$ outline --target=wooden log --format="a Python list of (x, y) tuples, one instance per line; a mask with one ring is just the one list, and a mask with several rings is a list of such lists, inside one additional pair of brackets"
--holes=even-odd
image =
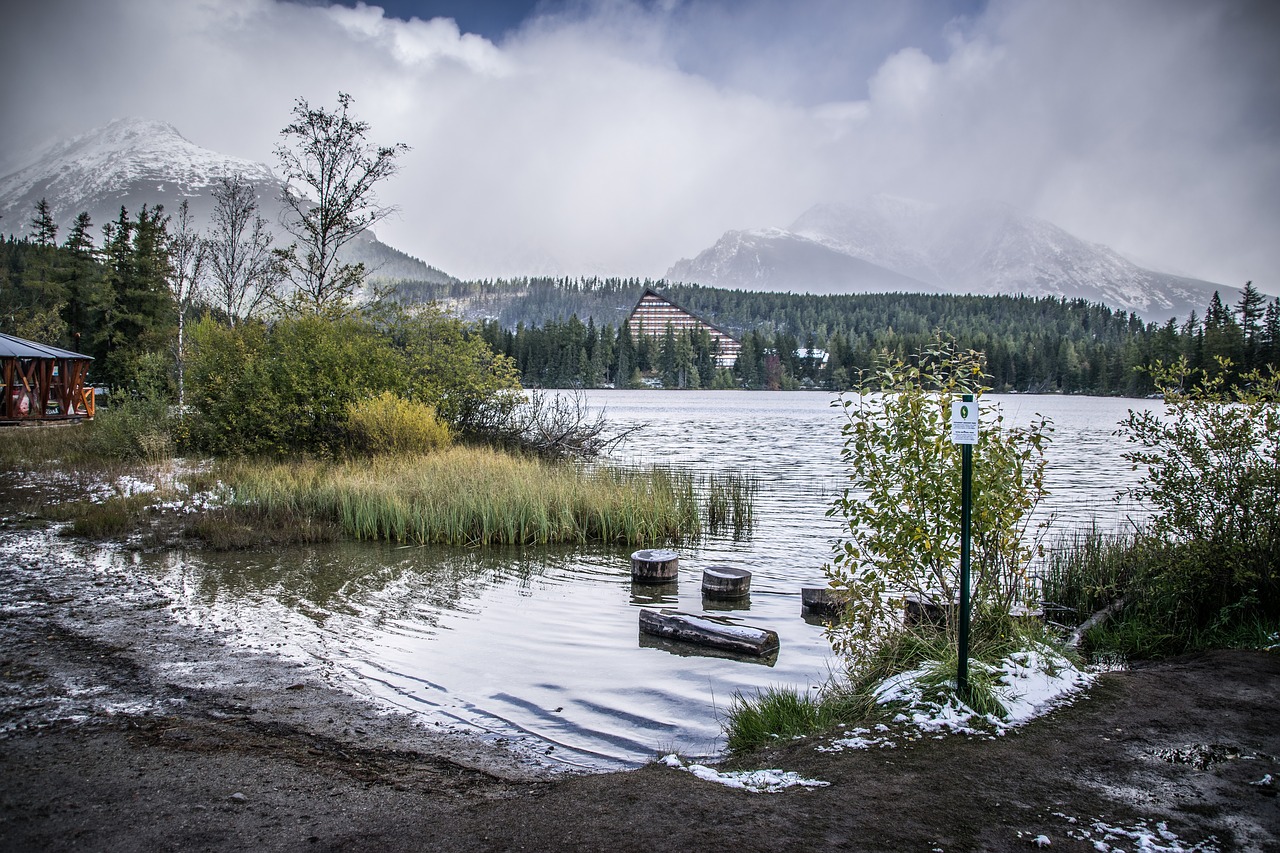
[(631, 556), (633, 580), (645, 583), (658, 583), (676, 580), (678, 576), (678, 555), (675, 551), (664, 549), (650, 549), (634, 552)]
[(717, 565), (704, 568), (702, 580), (702, 591), (705, 597), (716, 599), (736, 599), (745, 597), (750, 595), (751, 571), (729, 566)]
[(779, 648), (778, 634), (771, 630), (735, 624), (727, 619), (705, 616), (698, 616), (672, 611), (658, 612), (642, 609), (639, 618), (640, 632), (647, 634), (697, 644), (741, 654), (761, 656)]
[(843, 613), (844, 605), (843, 595), (829, 587), (807, 587), (801, 589), (802, 616), (839, 616)]

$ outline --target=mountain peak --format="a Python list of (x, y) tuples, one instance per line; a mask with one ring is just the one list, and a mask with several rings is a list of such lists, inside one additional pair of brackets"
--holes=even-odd
[(254, 184), (274, 182), (271, 170), (263, 164), (214, 152), (188, 141), (171, 123), (136, 117), (121, 118), (50, 147), (32, 164), (0, 180), (0, 211), (10, 227), (24, 228), (36, 201), (47, 198), (56, 221), (66, 227), (80, 210), (101, 207), (101, 203), (135, 205), (133, 199), (157, 192), (174, 196), (196, 195), (222, 178), (238, 174)]

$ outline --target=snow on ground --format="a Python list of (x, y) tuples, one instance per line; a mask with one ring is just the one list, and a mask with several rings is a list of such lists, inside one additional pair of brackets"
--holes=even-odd
[(1216, 838), (1212, 836), (1205, 841), (1190, 845), (1168, 829), (1167, 823), (1159, 821), (1152, 826), (1145, 820), (1129, 826), (1116, 826), (1097, 819), (1090, 821), (1088, 826), (1081, 825), (1077, 819), (1061, 813), (1053, 813), (1057, 817), (1062, 818), (1072, 825), (1065, 834), (1070, 838), (1088, 843), (1099, 853), (1126, 853), (1130, 851), (1151, 851), (1155, 853), (1216, 853), (1219, 849)]
[[(902, 709), (892, 722), (906, 724), (907, 731), (892, 734), (888, 726), (878, 725), (875, 732), (866, 728), (855, 728), (846, 735), (819, 749), (827, 752), (846, 749), (891, 748), (901, 739), (916, 740), (924, 733), (939, 737), (949, 733), (976, 735), (999, 735), (1044, 714), (1067, 701), (1092, 681), (1092, 675), (1081, 671), (1052, 649), (1042, 646), (1010, 655), (995, 671), (1001, 673), (993, 691), (1006, 712), (1004, 717), (980, 713), (962, 702), (950, 691), (943, 699), (930, 695), (926, 687), (929, 671), (923, 668), (895, 675), (881, 683), (875, 692), (879, 705), (900, 704)], [(971, 671), (981, 665), (977, 662), (972, 662)]]
[(747, 771), (720, 772), (701, 764), (692, 764), (686, 765), (674, 754), (670, 754), (661, 759), (661, 763), (669, 767), (690, 772), (700, 779), (747, 791), (758, 793), (763, 792), (774, 793), (790, 787), (799, 786), (808, 788), (829, 786), (829, 782), (806, 779), (793, 772), (774, 769)]

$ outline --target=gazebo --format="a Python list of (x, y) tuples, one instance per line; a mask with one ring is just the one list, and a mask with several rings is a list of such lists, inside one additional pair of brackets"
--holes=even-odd
[(93, 417), (95, 412), (94, 387), (86, 385), (87, 373), (93, 357), (0, 333), (0, 376), (3, 380), (3, 396), (0, 400), (0, 425), (15, 425), (57, 422), (74, 422)]

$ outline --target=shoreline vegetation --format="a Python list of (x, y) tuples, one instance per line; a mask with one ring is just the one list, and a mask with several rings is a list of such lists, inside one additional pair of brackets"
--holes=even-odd
[[(828, 512), (848, 522), (825, 573), (844, 602), (844, 613), (827, 632), (846, 669), (813, 694), (786, 688), (733, 697), (725, 725), (730, 750), (752, 751), (780, 737), (807, 735), (891, 713), (883, 708), (886, 685), (910, 673), (919, 693), (941, 707), (1003, 719), (1007, 713), (998, 696), (998, 672), (1018, 656), (1034, 655), (1048, 675), (1086, 660), (1123, 662), (1226, 648), (1280, 651), (1280, 520), (1280, 370), (1235, 371), (1230, 359), (1218, 358), (1214, 372), (1193, 368), (1185, 358), (1147, 368), (1156, 387), (1166, 389), (1164, 412), (1130, 412), (1116, 431), (1130, 447), (1122, 456), (1144, 475), (1127, 493), (1154, 508), (1150, 522), (1125, 536), (1095, 531), (1045, 542), (1047, 523), (1027, 524), (1043, 493), (1043, 447), (1053, 429), (1043, 420), (1026, 430), (1004, 427), (997, 416), (983, 426), (974, 454), (987, 457), (989, 482), (975, 484), (975, 544), (972, 633), (963, 641), (956, 568), (961, 546), (960, 519), (947, 495), (959, 492), (946, 402), (966, 393), (977, 399), (986, 391), (983, 355), (940, 340), (908, 361), (886, 354), (878, 370), (864, 378), (858, 399), (840, 401), (846, 415), (844, 452), (850, 486)], [(911, 620), (903, 609), (908, 597), (935, 608), (937, 617)], [(962, 683), (957, 661), (972, 657), (974, 678)], [(1058, 623), (1031, 616), (1051, 610)], [(883, 393), (879, 404), (867, 405), (868, 394)]]
[[(469, 547), (592, 543), (640, 546), (695, 541), (706, 533), (748, 536), (754, 521), (753, 501), (759, 485), (752, 476), (730, 471), (703, 475), (657, 466), (637, 470), (588, 462), (547, 459), (483, 447), (453, 445), (433, 452), (401, 456), (381, 455), (343, 459), (226, 459), (187, 469), (168, 457), (119, 463), (92, 457), (97, 422), (80, 426), (89, 436), (64, 429), (22, 429), (0, 454), (0, 465), (11, 471), (75, 472), (75, 478), (142, 481), (142, 491), (127, 489), (92, 499), (29, 508), (35, 517), (72, 522), (71, 533), (95, 539), (148, 531), (147, 542), (158, 546), (175, 539), (198, 540), (214, 550), (344, 539)], [(198, 507), (199, 512), (177, 511), (164, 523), (164, 507)]]

